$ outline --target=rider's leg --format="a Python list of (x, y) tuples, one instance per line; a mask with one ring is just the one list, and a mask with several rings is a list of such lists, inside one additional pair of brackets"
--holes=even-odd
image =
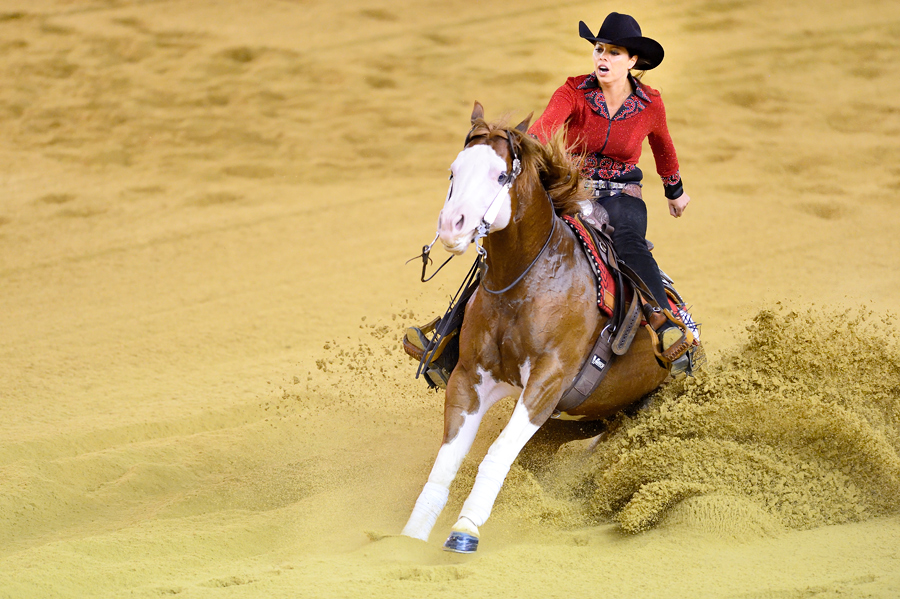
[[(601, 200), (609, 215), (610, 223), (614, 228), (612, 238), (618, 257), (641, 278), (663, 311), (648, 318), (659, 339), (660, 352), (664, 354), (679, 343), (686, 332), (672, 317), (669, 304), (658, 265), (646, 244), (647, 220), (647, 210), (644, 200), (627, 195), (621, 194)], [(683, 355), (684, 351), (674, 351), (669, 353)]]
[(633, 270), (644, 282), (659, 305), (664, 307), (668, 305), (665, 291), (659, 268), (646, 243), (647, 221), (647, 210), (644, 200), (627, 195), (617, 195), (601, 200), (609, 215), (610, 223), (614, 228), (612, 238), (618, 257)]

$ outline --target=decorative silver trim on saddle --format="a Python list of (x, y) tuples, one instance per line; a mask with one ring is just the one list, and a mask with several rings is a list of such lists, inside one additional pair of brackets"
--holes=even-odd
[(580, 206), (582, 219), (597, 230), (611, 235), (612, 229), (609, 223), (609, 216), (607, 210), (600, 204), (592, 200), (583, 200), (577, 203)]

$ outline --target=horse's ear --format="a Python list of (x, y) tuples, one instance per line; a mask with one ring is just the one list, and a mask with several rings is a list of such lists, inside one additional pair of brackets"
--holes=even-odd
[(482, 105), (477, 101), (476, 101), (474, 105), (473, 111), (471, 117), (471, 121), (473, 125), (478, 118), (483, 120), (484, 116), (484, 109)]
[(529, 125), (534, 113), (532, 111), (524, 120), (515, 127), (515, 129), (524, 134), (527, 132)]

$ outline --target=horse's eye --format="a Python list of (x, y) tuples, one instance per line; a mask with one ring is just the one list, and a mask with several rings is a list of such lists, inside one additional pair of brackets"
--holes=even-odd
[(502, 185), (506, 183), (507, 178), (507, 174), (505, 173), (501, 173), (498, 178), (498, 183)]

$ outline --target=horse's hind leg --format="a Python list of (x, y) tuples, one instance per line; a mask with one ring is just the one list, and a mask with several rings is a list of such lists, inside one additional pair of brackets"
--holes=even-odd
[(587, 439), (595, 438), (607, 429), (608, 423), (601, 420), (581, 421), (548, 419), (529, 441), (517, 457), (519, 465), (537, 475), (545, 471), (551, 466), (555, 455), (564, 444)]

